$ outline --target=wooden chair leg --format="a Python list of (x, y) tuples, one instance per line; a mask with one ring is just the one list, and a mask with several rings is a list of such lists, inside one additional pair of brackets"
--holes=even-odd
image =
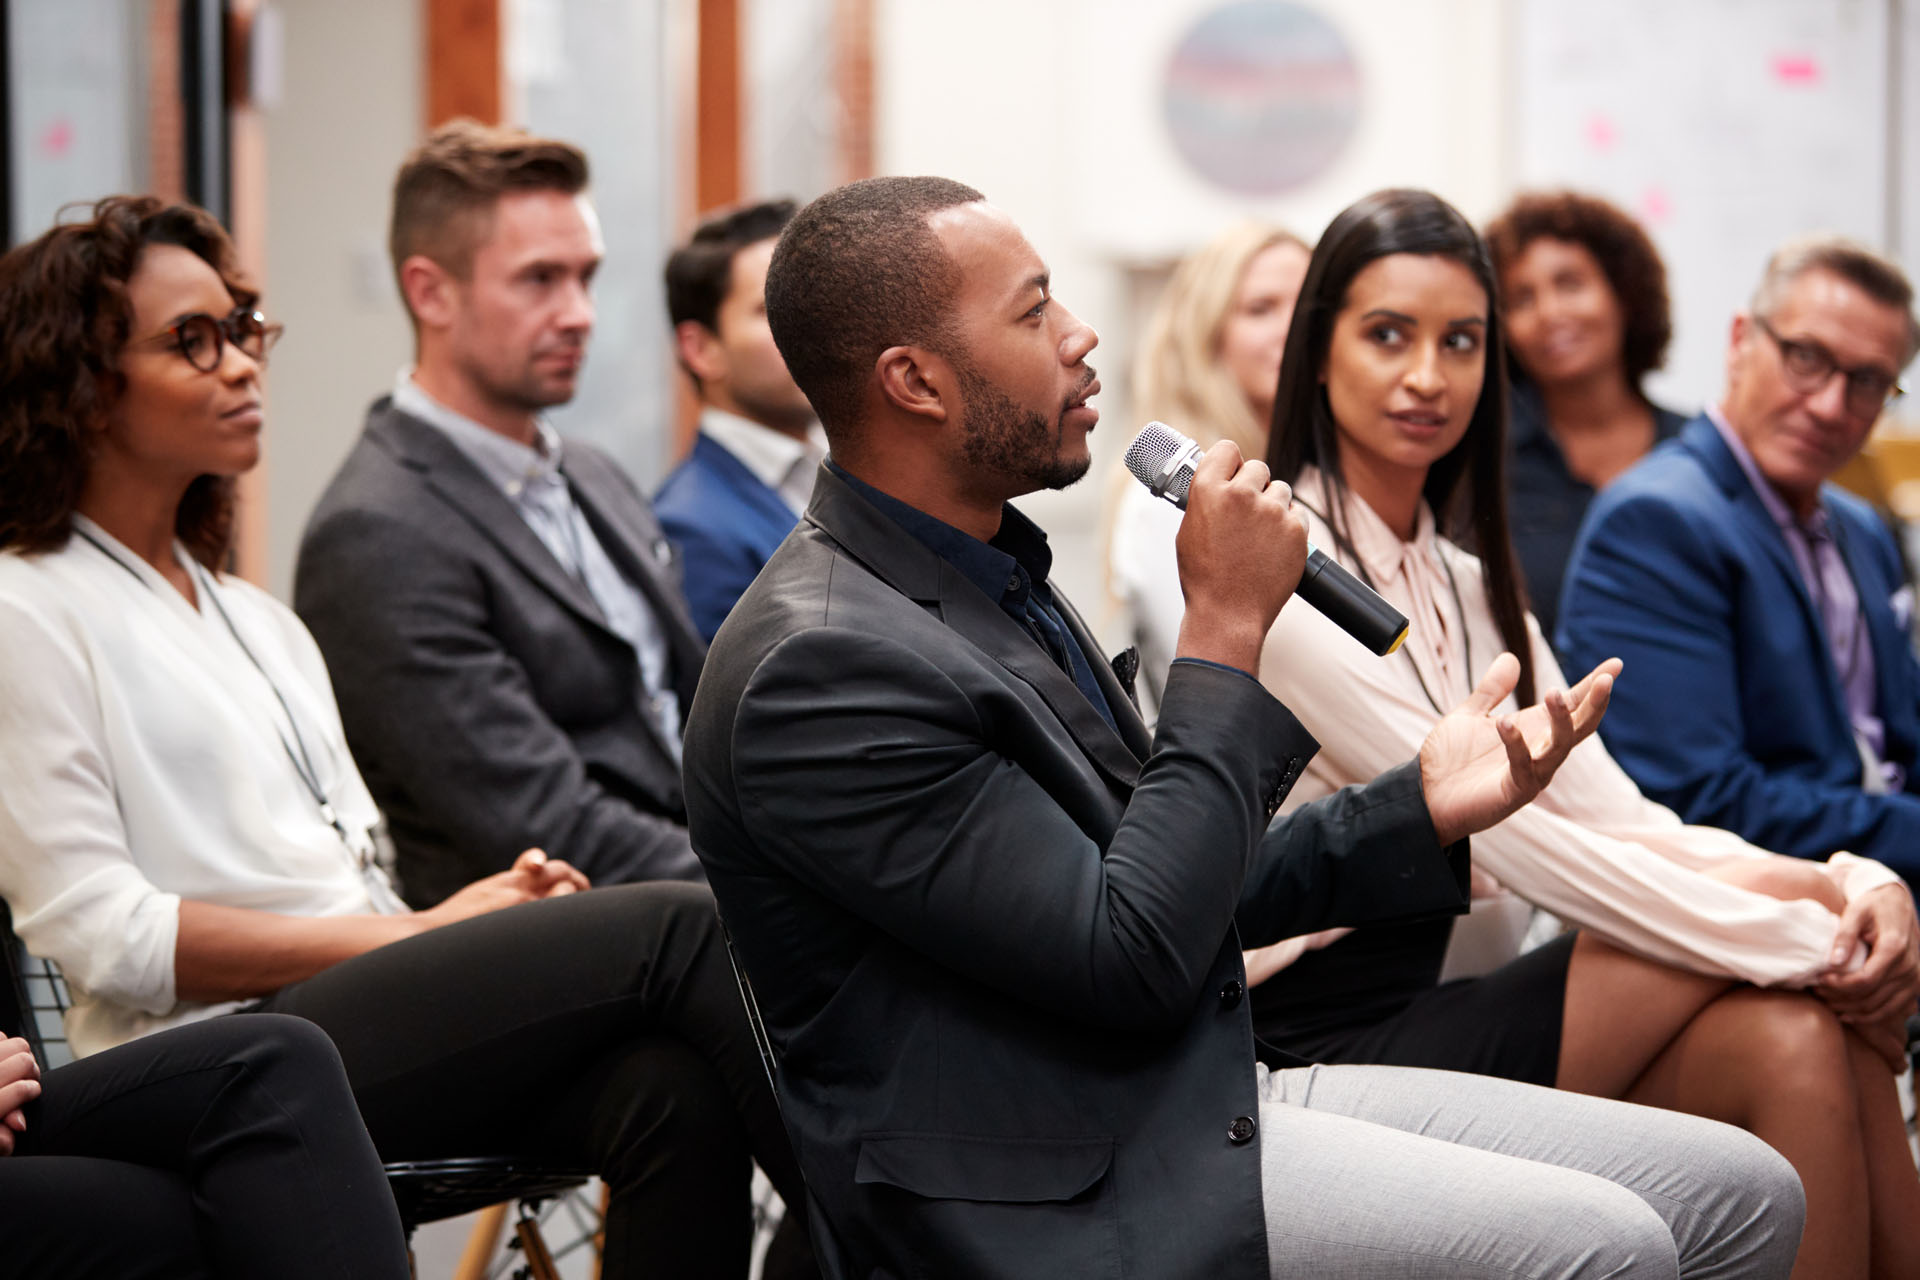
[(601, 1280), (606, 1235), (605, 1226), (606, 1217), (610, 1203), (610, 1187), (603, 1183), (600, 1204), (601, 1229), (594, 1236), (594, 1255), (591, 1275), (593, 1280)]
[(489, 1265), (497, 1249), (505, 1223), (508, 1205), (502, 1202), (480, 1210), (463, 1252), (454, 1270), (452, 1280), (484, 1280)]
[(541, 1233), (537, 1216), (523, 1203), (515, 1224), (515, 1231), (530, 1280), (560, 1280), (556, 1265)]

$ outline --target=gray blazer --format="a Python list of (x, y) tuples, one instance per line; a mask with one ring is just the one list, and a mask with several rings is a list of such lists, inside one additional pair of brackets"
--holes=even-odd
[(971, 583), (823, 468), (808, 512), (718, 631), (688, 727), (685, 770), (691, 831), (780, 1055), (778, 1096), (813, 1198), (814, 1247), (831, 1276), (1169, 1277), (1263, 1280), (1268, 1275), (1251, 1034), (1240, 949), (1329, 926), (1465, 909), (1466, 847), (1438, 848), (1413, 765), (1267, 824), (1317, 744), (1283, 707), (1245, 675), (1200, 664), (1176, 664), (1152, 740), (1076, 615), (1064, 612), (1120, 721), (1112, 728), (1040, 647)]
[[(403, 891), (416, 906), (430, 905), (535, 845), (574, 863), (596, 883), (700, 877), (686, 837), (677, 764), (651, 717), (643, 712), (636, 654), (606, 623), (585, 586), (560, 565), (502, 494), (441, 431), (395, 410), (385, 397), (372, 405), (363, 434), (325, 491), (307, 527), (298, 558), (293, 602), (325, 655), (352, 751), (391, 827)], [(669, 640), (675, 684), (686, 707), (700, 673), (705, 650), (686, 612), (673, 553), (645, 501), (614, 462), (588, 445), (568, 440), (561, 470), (612, 561), (645, 593)]]

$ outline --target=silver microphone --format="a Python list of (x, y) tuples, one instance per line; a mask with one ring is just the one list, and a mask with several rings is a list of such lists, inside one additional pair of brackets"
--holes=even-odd
[[(1377, 593), (1309, 542), (1307, 563), (1294, 594), (1316, 608), (1372, 652), (1384, 656), (1393, 653), (1407, 637), (1409, 621)], [(1124, 455), (1127, 469), (1154, 494), (1185, 510), (1194, 473), (1205, 454), (1193, 440), (1162, 422), (1151, 421), (1138, 434)]]

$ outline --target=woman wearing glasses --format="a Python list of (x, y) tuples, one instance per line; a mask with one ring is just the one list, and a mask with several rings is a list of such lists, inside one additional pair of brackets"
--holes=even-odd
[(376, 810), (347, 752), (324, 666), (310, 637), (289, 609), (222, 571), (232, 530), (234, 480), (260, 457), (262, 362), (276, 334), (235, 272), (231, 242), (202, 211), (120, 196), (0, 258), (0, 653), (0, 886), (24, 943), (62, 967), (76, 995), (67, 1030), (77, 1052), (88, 1054), (163, 1028), (250, 1009), (294, 1014), (317, 1023), (337, 1044), (367, 1128), (385, 1160), (508, 1154), (597, 1171), (611, 1187), (604, 1275), (745, 1276), (750, 1242), (749, 1154), (793, 1204), (804, 1193), (742, 1010), (708, 893), (694, 886), (636, 885), (579, 894), (584, 878), (536, 850), (424, 913), (405, 910), (376, 855)]
[[(1283, 944), (1247, 957), (1256, 1034), (1271, 1045), (1318, 1061), (1426, 1066), (1496, 1075), (1700, 1114), (1749, 1128), (1792, 1161), (1807, 1191), (1807, 1224), (1794, 1275), (1829, 1279), (1920, 1274), (1920, 1190), (1894, 1086), (1917, 988), (1913, 901), (1887, 866), (1841, 853), (1825, 864), (1772, 855), (1714, 827), (1690, 826), (1639, 793), (1596, 737), (1575, 749), (1538, 800), (1473, 840), (1474, 871), (1580, 928), (1469, 979), (1440, 981), (1451, 921), (1372, 927)], [(1410, 618), (1401, 650), (1380, 659), (1298, 604), (1283, 609), (1266, 643), (1261, 680), (1309, 726), (1335, 726), (1288, 798), (1294, 804), (1365, 779), (1418, 750), (1423, 737), (1502, 650), (1520, 659), (1513, 709), (1566, 684), (1525, 607), (1505, 526), (1502, 335), (1491, 264), (1478, 236), (1454, 208), (1425, 191), (1385, 191), (1338, 215), (1313, 253), (1279, 378), (1268, 458), (1273, 477), (1292, 483), (1313, 540)], [(1610, 718), (1637, 676), (1630, 656), (1617, 684)]]

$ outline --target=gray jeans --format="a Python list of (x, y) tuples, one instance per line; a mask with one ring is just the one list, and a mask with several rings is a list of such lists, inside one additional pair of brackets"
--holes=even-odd
[(1535, 1280), (1565, 1277), (1787, 1277), (1804, 1220), (1804, 1197), (1793, 1169), (1767, 1145), (1743, 1131), (1700, 1118), (1474, 1075), (1381, 1066), (1317, 1066), (1260, 1075), (1260, 1142), (1271, 1273), (1276, 1278), (1496, 1277)]

